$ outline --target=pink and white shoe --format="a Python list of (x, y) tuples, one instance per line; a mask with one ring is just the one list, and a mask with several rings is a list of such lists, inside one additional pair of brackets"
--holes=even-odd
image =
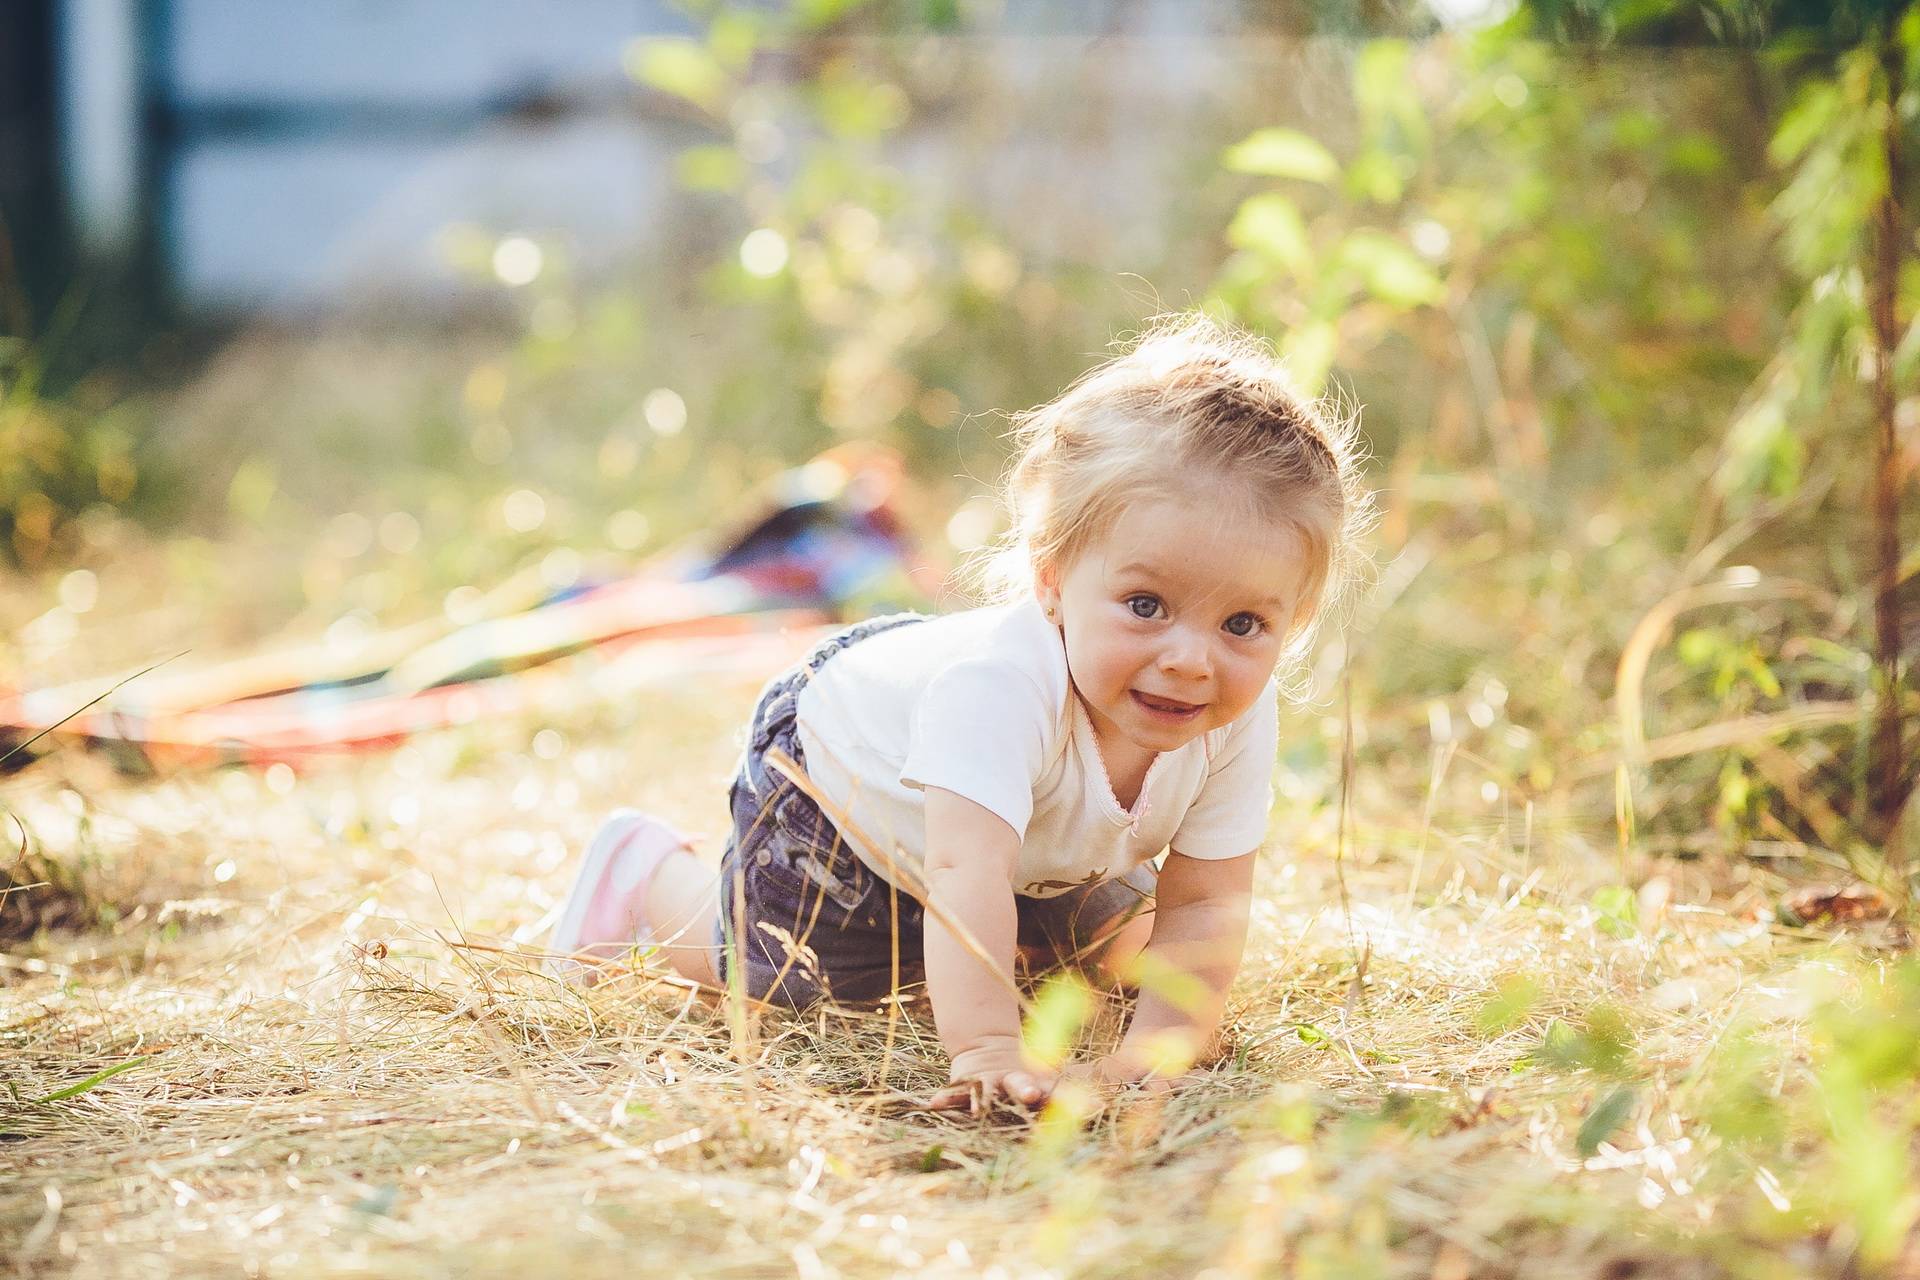
[(589, 842), (580, 870), (548, 943), (550, 971), (564, 980), (592, 984), (607, 961), (627, 954), (631, 948), (655, 945), (644, 911), (648, 888), (661, 863), (677, 849), (693, 849), (693, 841), (663, 820), (638, 810), (624, 809), (611, 814)]

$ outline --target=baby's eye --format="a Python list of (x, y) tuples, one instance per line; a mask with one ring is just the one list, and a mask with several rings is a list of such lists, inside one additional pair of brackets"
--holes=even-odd
[(1154, 617), (1160, 606), (1157, 597), (1144, 593), (1137, 593), (1126, 598), (1124, 603), (1135, 616), (1144, 620)]
[(1241, 612), (1230, 617), (1225, 625), (1230, 633), (1240, 638), (1250, 638), (1261, 633), (1266, 628), (1265, 620), (1258, 615), (1248, 612)]

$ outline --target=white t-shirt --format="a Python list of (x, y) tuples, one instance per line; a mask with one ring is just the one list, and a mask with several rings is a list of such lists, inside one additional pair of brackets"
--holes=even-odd
[[(798, 734), (810, 778), (875, 841), (894, 845), (894, 857), (921, 865), (925, 850), (925, 787), (937, 786), (971, 799), (1006, 821), (1023, 838), (1013, 886), (1021, 894), (1043, 898), (1123, 875), (1170, 847), (1185, 856), (1221, 860), (1257, 850), (1266, 834), (1277, 745), (1277, 686), (1273, 680), (1243, 716), (1153, 760), (1132, 810), (1122, 809), (1112, 790), (1086, 708), (1071, 686), (1062, 636), (1034, 600), (947, 615), (881, 632), (835, 654), (804, 685), (795, 703)], [(890, 879), (884, 857), (851, 839), (848, 844), (882, 879)]]

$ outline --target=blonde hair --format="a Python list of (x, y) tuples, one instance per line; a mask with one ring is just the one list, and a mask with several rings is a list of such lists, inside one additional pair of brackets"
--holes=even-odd
[(1283, 653), (1282, 667), (1304, 654), (1323, 613), (1352, 583), (1364, 558), (1358, 546), (1375, 513), (1371, 496), (1361, 481), (1356, 412), (1299, 396), (1266, 341), (1195, 311), (1158, 317), (1121, 353), (1083, 374), (1055, 400), (1012, 417), (1016, 452), (1001, 489), (1009, 530), (963, 568), (964, 581), (987, 602), (1009, 602), (1033, 595), (1036, 565), (1070, 566), (1079, 554), (1108, 534), (1130, 505), (1204, 487), (1208, 503), (1223, 515), (1268, 519), (1293, 532), (1311, 559), (1306, 589)]

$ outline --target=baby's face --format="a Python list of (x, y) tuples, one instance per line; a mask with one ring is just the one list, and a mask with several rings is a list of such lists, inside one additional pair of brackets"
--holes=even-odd
[(1070, 676), (1090, 715), (1110, 769), (1124, 767), (1191, 741), (1208, 730), (1226, 725), (1250, 708), (1271, 676), (1311, 576), (1300, 537), (1286, 525), (1222, 519), (1222, 507), (1191, 498), (1165, 500), (1130, 510), (1106, 538), (1089, 547), (1061, 574), (1042, 566), (1037, 589), (1042, 607), (1052, 607), (1063, 631)]

